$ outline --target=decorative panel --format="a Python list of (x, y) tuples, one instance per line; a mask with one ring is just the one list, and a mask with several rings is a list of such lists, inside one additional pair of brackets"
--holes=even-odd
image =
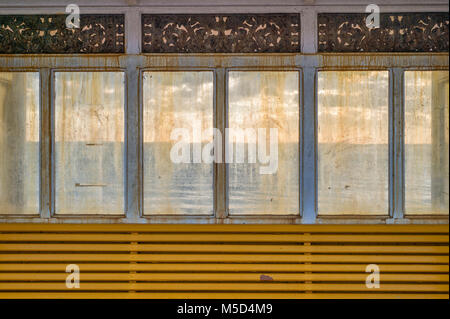
[(66, 15), (14, 15), (0, 16), (0, 54), (12, 54), (67, 53), (124, 53), (124, 15), (119, 14), (103, 15), (92, 15), (80, 15), (80, 28), (66, 28)]
[(380, 28), (369, 29), (366, 25), (366, 20), (367, 14), (345, 14), (327, 13), (318, 15), (318, 39), (320, 52), (449, 52), (449, 18), (448, 13), (390, 13), (380, 14)]
[(263, 14), (195, 15), (159, 15), (147, 14), (142, 16), (142, 45), (144, 53), (267, 53), (271, 52), (286, 53), (300, 51), (300, 19), (299, 14)]

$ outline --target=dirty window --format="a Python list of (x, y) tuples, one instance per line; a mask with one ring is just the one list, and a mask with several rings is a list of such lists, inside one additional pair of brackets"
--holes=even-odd
[(371, 215), (388, 215), (388, 182), (389, 160), (388, 139), (389, 133), (388, 102), (389, 94), (388, 71), (324, 71), (318, 73), (318, 126), (317, 130), (318, 150), (318, 213), (324, 215), (364, 214)]
[(55, 172), (56, 214), (123, 214), (124, 209), (124, 72), (55, 72)]
[(0, 72), (0, 214), (38, 214), (39, 206), (39, 72)]
[(211, 149), (213, 138), (214, 85), (213, 72), (207, 71), (187, 72), (183, 71), (171, 72), (144, 72), (143, 85), (143, 95), (144, 181), (144, 214), (174, 215), (178, 214), (195, 215), (213, 215), (213, 163), (206, 154), (214, 153)]
[(229, 71), (228, 76), (228, 126), (227, 139), (228, 151), (226, 155), (228, 166), (228, 177), (229, 211), (231, 215), (253, 215), (257, 214), (276, 215), (299, 214), (299, 71)]
[(449, 214), (449, 78), (448, 71), (406, 71), (405, 76), (405, 195), (405, 214)]

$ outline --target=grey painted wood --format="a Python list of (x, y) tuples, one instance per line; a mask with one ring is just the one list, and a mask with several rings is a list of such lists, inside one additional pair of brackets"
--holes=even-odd
[(125, 103), (126, 113), (126, 134), (125, 138), (126, 156), (126, 177), (125, 190), (126, 198), (125, 203), (127, 219), (135, 221), (142, 215), (142, 156), (140, 116), (141, 109), (140, 100), (141, 92), (140, 77), (140, 73), (137, 66), (136, 58), (130, 57), (126, 70), (126, 99)]
[(40, 214), (41, 218), (49, 218), (51, 215), (51, 189), (51, 156), (52, 152), (51, 137), (51, 73), (49, 68), (44, 68), (40, 70), (40, 148)]
[(215, 127), (222, 133), (221, 146), (222, 151), (221, 158), (221, 163), (214, 163), (214, 188), (215, 194), (214, 203), (216, 218), (221, 219), (226, 218), (228, 214), (227, 209), (227, 173), (225, 159), (225, 141), (224, 134), (227, 120), (226, 103), (226, 70), (223, 68), (218, 68), (215, 73), (215, 112), (214, 117)]
[(391, 216), (397, 219), (403, 218), (404, 214), (404, 89), (403, 78), (404, 70), (400, 68), (393, 68), (391, 71), (390, 87), (391, 94), (390, 98), (392, 105), (390, 112), (392, 122), (392, 138), (390, 145), (392, 149), (390, 153), (390, 159), (392, 170), (390, 176), (392, 179), (390, 184), (391, 188), (390, 194), (392, 199)]
[(317, 119), (316, 112), (316, 100), (317, 92), (316, 93), (317, 82), (316, 69), (312, 67), (303, 68), (303, 89), (302, 93), (303, 99), (303, 110), (302, 129), (303, 133), (302, 144), (302, 168), (301, 172), (302, 180), (301, 188), (302, 210), (302, 218), (303, 222), (309, 224), (315, 222), (317, 209), (317, 180), (316, 163), (317, 159), (316, 130)]

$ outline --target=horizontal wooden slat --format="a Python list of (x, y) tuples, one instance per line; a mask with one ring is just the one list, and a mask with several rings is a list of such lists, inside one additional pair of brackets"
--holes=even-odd
[(420, 294), (416, 293), (376, 293), (372, 292), (366, 293), (300, 293), (293, 292), (289, 293), (269, 292), (253, 292), (249, 293), (235, 292), (205, 292), (156, 292), (151, 293), (141, 292), (136, 293), (92, 292), (69, 292), (59, 293), (47, 292), (0, 292), (0, 299), (57, 299), (61, 298), (74, 299), (231, 299), (235, 300), (240, 299), (448, 299), (449, 295), (445, 293), (424, 293)]
[[(351, 283), (339, 284), (328, 283), (324, 284), (318, 283), (312, 283), (308, 284), (302, 283), (278, 283), (264, 282), (258, 283), (229, 283), (225, 282), (217, 283), (213, 282), (203, 283), (172, 283), (168, 282), (162, 283), (119, 283), (115, 282), (99, 283), (83, 282), (77, 290), (82, 291), (94, 290), (137, 291), (237, 291), (303, 291), (367, 291), (368, 289), (364, 283), (356, 284)], [(377, 292), (385, 291), (390, 292), (448, 292), (449, 288), (449, 284), (390, 284), (386, 283), (377, 288)], [(4, 291), (35, 290), (39, 291), (48, 290), (56, 290), (65, 291), (69, 290), (64, 283), (50, 283), (46, 282), (30, 283), (14, 282), (12, 283), (0, 282), (0, 291)]]
[[(34, 298), (44, 295), (60, 298), (116, 298), (220, 298), (321, 298), (406, 298), (421, 297), (448, 298), (449, 242), (448, 225), (116, 225), (0, 224), (0, 296)], [(81, 289), (66, 289), (66, 265), (75, 262), (80, 268)], [(368, 274), (365, 267), (369, 264), (377, 264), (380, 269), (381, 288), (369, 290), (365, 284)]]
[(224, 262), (247, 263), (282, 263), (305, 262), (348, 263), (449, 263), (449, 256), (420, 255), (318, 255), (254, 254), (75, 254), (37, 254), (0, 254), (0, 262), (11, 261), (68, 261), (66, 262), (84, 261), (111, 262), (115, 261), (154, 262), (184, 262), (188, 263), (203, 262)]
[(88, 252), (123, 252), (127, 251), (144, 252), (216, 252), (257, 253), (387, 253), (391, 254), (395, 253), (400, 254), (449, 254), (449, 246), (422, 246), (400, 245), (375, 245), (371, 246), (367, 245), (314, 245), (252, 245), (236, 244), (232, 245), (226, 244), (97, 244), (93, 245), (88, 243), (68, 244), (53, 244), (41, 243), (37, 244), (19, 243), (12, 244), (6, 243), (0, 243), (0, 252), (58, 252), (71, 251), (75, 252), (79, 251)]
[(200, 233), (195, 235), (177, 234), (89, 234), (88, 236), (84, 234), (58, 234), (48, 233), (22, 234), (0, 234), (0, 242), (5, 242), (9, 241), (18, 242), (49, 242), (53, 241), (62, 242), (160, 242), (168, 243), (173, 242), (180, 242), (184, 243), (191, 242), (207, 242), (211, 243), (224, 242), (244, 243), (248, 242), (281, 243), (317, 242), (340, 243), (425, 243), (446, 243), (450, 240), (448, 235), (410, 235), (402, 234), (380, 235), (362, 235), (364, 234), (352, 235), (345, 234), (339, 235), (321, 235), (323, 234), (309, 235), (277, 234), (206, 234)]
[[(80, 271), (118, 272), (127, 271), (180, 272), (263, 272), (365, 272), (367, 264), (253, 264), (197, 263), (162, 264), (144, 263), (79, 263)], [(449, 269), (448, 264), (437, 265), (435, 264), (378, 264), (381, 273), (448, 273)], [(0, 263), (0, 271), (65, 271), (67, 263)]]
[(23, 224), (10, 223), (6, 224), (0, 224), (0, 232), (105, 232), (137, 232), (166, 233), (171, 232), (175, 233), (184, 232), (210, 232), (215, 233), (219, 232), (232, 233), (301, 233), (305, 232), (310, 233), (417, 233), (441, 233), (448, 234), (449, 230), (448, 225), (343, 225), (237, 225), (201, 225), (193, 224), (189, 225), (151, 224), (144, 225), (140, 224), (31, 224), (33, 223)]
[[(351, 274), (347, 273), (332, 274), (324, 273), (307, 274), (297, 273), (264, 273), (262, 274), (254, 273), (171, 273), (89, 273), (83, 272), (80, 279), (84, 282), (91, 281), (155, 281), (168, 282), (172, 281), (189, 282), (201, 281), (212, 282), (239, 282), (243, 281), (248, 282), (262, 282), (261, 275), (269, 276), (272, 281), (283, 282), (315, 281), (340, 282), (365, 282), (368, 274), (366, 273)], [(65, 282), (68, 274), (64, 272), (58, 273), (0, 273), (0, 281), (60, 281)], [(447, 274), (382, 274), (380, 280), (384, 282), (449, 282), (449, 278)]]

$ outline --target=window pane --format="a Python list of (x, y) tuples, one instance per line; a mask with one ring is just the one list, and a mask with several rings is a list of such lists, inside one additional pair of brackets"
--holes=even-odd
[[(213, 78), (213, 73), (208, 71), (199, 72), (145, 72), (143, 84), (144, 112), (143, 120), (144, 130), (144, 214), (175, 214), (208, 215), (213, 213), (213, 163), (206, 163), (198, 159), (198, 150), (202, 151), (203, 147), (212, 141), (212, 135), (206, 131), (213, 128), (214, 91)], [(175, 150), (176, 145), (182, 138), (176, 135), (170, 136), (175, 133), (175, 129), (181, 129), (185, 132), (184, 137), (188, 148), (186, 152), (188, 157), (186, 161), (179, 162), (171, 160), (171, 151)], [(178, 154), (183, 150), (176, 149)]]
[(389, 83), (387, 71), (328, 71), (319, 73), (318, 82), (318, 208), (319, 214), (368, 214), (379, 215), (388, 214), (388, 189), (389, 155), (388, 145), (389, 123), (388, 113)]
[(39, 72), (0, 72), (0, 214), (38, 214), (39, 206)]
[[(228, 163), (229, 189), (229, 210), (231, 215), (264, 214), (274, 215), (291, 214), (299, 214), (299, 81), (299, 73), (295, 71), (280, 72), (266, 71), (262, 72), (248, 71), (231, 71), (228, 76), (228, 128), (233, 129), (249, 130), (244, 139), (236, 140), (229, 137), (229, 142), (234, 144), (233, 159)], [(277, 129), (277, 137), (271, 142), (270, 138), (271, 134), (270, 129)], [(243, 161), (238, 159), (239, 148), (245, 151)], [(263, 155), (271, 156), (269, 160), (259, 155), (260, 150)], [(260, 131), (266, 135), (259, 136)], [(254, 152), (254, 157), (249, 155)]]
[(123, 214), (124, 208), (124, 74), (120, 72), (56, 72), (55, 77), (55, 121), (56, 197), (56, 213), (61, 214)]
[(448, 71), (406, 71), (405, 76), (405, 210), (406, 214), (449, 214), (449, 78)]

